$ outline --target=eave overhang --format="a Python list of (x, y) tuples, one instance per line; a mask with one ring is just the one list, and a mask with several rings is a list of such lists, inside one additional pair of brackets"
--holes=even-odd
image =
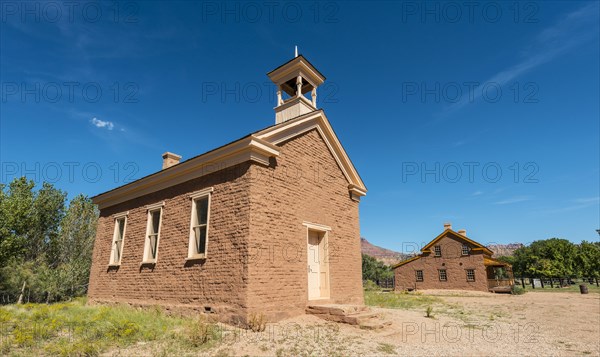
[(148, 194), (236, 165), (248, 161), (268, 166), (270, 158), (279, 156), (280, 148), (253, 135), (250, 135), (239, 140), (181, 163), (140, 179), (131, 183), (93, 197), (92, 201), (102, 209), (108, 207)]
[(394, 269), (411, 262), (421, 258), (421, 255), (418, 255), (400, 262), (392, 266), (391, 268)]

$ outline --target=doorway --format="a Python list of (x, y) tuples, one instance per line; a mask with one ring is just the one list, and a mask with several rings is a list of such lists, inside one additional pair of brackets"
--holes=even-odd
[(308, 245), (307, 247), (308, 265), (307, 269), (308, 273), (308, 300), (325, 299), (330, 298), (329, 279), (329, 270), (327, 244), (328, 232), (308, 228)]

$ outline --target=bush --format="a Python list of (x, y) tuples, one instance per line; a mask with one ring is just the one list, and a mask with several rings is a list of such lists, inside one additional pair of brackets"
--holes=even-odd
[(517, 285), (512, 285), (511, 290), (511, 294), (516, 295), (521, 295), (526, 293), (525, 289)]
[(367, 291), (380, 291), (381, 289), (376, 283), (370, 280), (367, 280), (364, 284), (364, 290)]
[(428, 306), (426, 309), (426, 317), (429, 318), (433, 318), (432, 311), (433, 313), (433, 309), (432, 306)]
[(254, 332), (261, 332), (265, 330), (267, 321), (262, 313), (258, 314), (253, 313), (249, 315), (248, 323), (248, 327)]
[(204, 316), (200, 316), (198, 319), (191, 327), (188, 331), (188, 339), (190, 343), (193, 347), (199, 347), (205, 344), (214, 338), (214, 332), (215, 327), (214, 324), (209, 322)]

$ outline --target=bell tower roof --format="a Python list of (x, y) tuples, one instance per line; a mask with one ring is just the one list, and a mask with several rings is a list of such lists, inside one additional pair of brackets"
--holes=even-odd
[(273, 83), (280, 86), (285, 93), (291, 96), (296, 95), (296, 81), (298, 76), (300, 76), (307, 82), (302, 84), (302, 94), (308, 93), (308, 92), (322, 84), (326, 80), (325, 76), (318, 71), (302, 54), (299, 55), (273, 70), (268, 73), (267, 74)]
[[(277, 87), (277, 106), (275, 107), (276, 117), (276, 123), (280, 123), (309, 112), (316, 110), (317, 106), (316, 98), (317, 98), (316, 88), (322, 84), (326, 79), (304, 56), (296, 54), (294, 58), (266, 74)], [(290, 97), (286, 99), (283, 98), (282, 91)], [(304, 95), (310, 92), (310, 99)]]

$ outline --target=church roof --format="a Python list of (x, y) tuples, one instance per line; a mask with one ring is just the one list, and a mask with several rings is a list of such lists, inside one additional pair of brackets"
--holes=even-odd
[[(280, 148), (277, 144), (291, 139), (311, 130), (315, 129), (319, 132), (349, 183), (348, 188), (353, 198), (357, 199), (366, 194), (367, 189), (328, 121), (323, 110), (316, 110), (311, 112), (278, 124), (272, 125), (247, 135), (241, 138), (139, 179), (92, 197), (93, 202), (99, 205), (100, 209), (108, 207), (200, 177), (205, 175), (243, 162), (250, 161), (269, 166), (269, 158), (279, 156)], [(208, 166), (218, 168), (211, 171)]]

